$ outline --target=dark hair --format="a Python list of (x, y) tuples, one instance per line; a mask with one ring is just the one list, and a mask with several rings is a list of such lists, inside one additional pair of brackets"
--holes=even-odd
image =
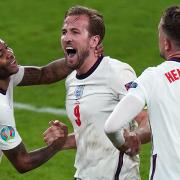
[(164, 13), (162, 17), (162, 27), (165, 33), (173, 40), (174, 40), (175, 44), (175, 45), (180, 46), (180, 6), (172, 6), (168, 8), (167, 8)]
[(89, 25), (88, 29), (89, 33), (90, 36), (99, 35), (100, 37), (100, 41), (101, 43), (103, 39), (105, 34), (105, 27), (103, 17), (100, 13), (96, 10), (81, 6), (75, 6), (68, 9), (68, 10), (65, 14), (65, 19), (67, 16), (80, 15), (86, 15), (89, 19)]

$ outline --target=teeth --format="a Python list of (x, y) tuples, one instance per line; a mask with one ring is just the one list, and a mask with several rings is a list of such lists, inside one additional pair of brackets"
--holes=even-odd
[(74, 48), (71, 47), (66, 47), (66, 50), (70, 50)]
[(15, 63), (15, 60), (14, 60), (10, 63), (13, 64)]
[(70, 47), (66, 47), (66, 51), (68, 56), (71, 57), (73, 57), (76, 53), (76, 49), (73, 49), (75, 48), (68, 46)]

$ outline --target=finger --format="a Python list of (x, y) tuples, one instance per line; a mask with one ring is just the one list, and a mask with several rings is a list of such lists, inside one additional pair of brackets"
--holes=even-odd
[(67, 136), (67, 131), (66, 131), (63, 129), (56, 126), (51, 126), (53, 127), (48, 128), (43, 134), (44, 137), (48, 139), (49, 138), (53, 137), (54, 138), (64, 137)]
[(57, 139), (51, 138), (49, 139), (48, 139), (46, 144), (49, 145), (50, 145)]
[(61, 124), (65, 125), (62, 123), (58, 120), (51, 120), (49, 123), (50, 126), (61, 126)]
[(124, 137), (125, 137), (129, 135), (129, 131), (126, 129), (124, 129), (124, 133), (123, 131)]
[(49, 131), (56, 132), (57, 131), (62, 132), (66, 131), (67, 127), (67, 126), (59, 124), (57, 126), (56, 124), (54, 125), (50, 127), (49, 126)]
[(50, 132), (51, 131), (51, 127), (49, 127), (49, 128), (45, 130), (43, 134), (44, 136)]
[(44, 137), (44, 140), (47, 145), (48, 145), (52, 144), (53, 140), (52, 136), (51, 138)]

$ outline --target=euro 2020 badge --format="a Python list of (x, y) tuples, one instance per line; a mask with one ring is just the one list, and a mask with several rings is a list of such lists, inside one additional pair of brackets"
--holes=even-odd
[(15, 135), (15, 133), (14, 128), (10, 126), (5, 126), (7, 127), (2, 128), (0, 134), (1, 138), (5, 141), (7, 142), (8, 141), (12, 139), (14, 139)]
[(80, 85), (76, 86), (74, 93), (74, 94), (76, 98), (76, 99), (80, 99), (83, 94), (84, 86), (85, 85)]

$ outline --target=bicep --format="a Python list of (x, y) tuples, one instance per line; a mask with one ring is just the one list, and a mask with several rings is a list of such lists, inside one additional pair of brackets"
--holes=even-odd
[(25, 66), (27, 67), (24, 67), (24, 75), (22, 81), (17, 85), (20, 86), (24, 86), (33, 85), (40, 84), (42, 73), (42, 69), (38, 67), (29, 66)]
[(35, 85), (42, 84), (47, 84), (56, 82), (65, 78), (72, 72), (72, 70), (66, 66), (65, 59), (63, 58), (61, 59), (60, 59), (53, 61), (45, 66), (41, 67), (36, 67), (30, 66), (25, 67), (25, 69), (24, 76), (22, 80), (19, 84), (19, 86)]

